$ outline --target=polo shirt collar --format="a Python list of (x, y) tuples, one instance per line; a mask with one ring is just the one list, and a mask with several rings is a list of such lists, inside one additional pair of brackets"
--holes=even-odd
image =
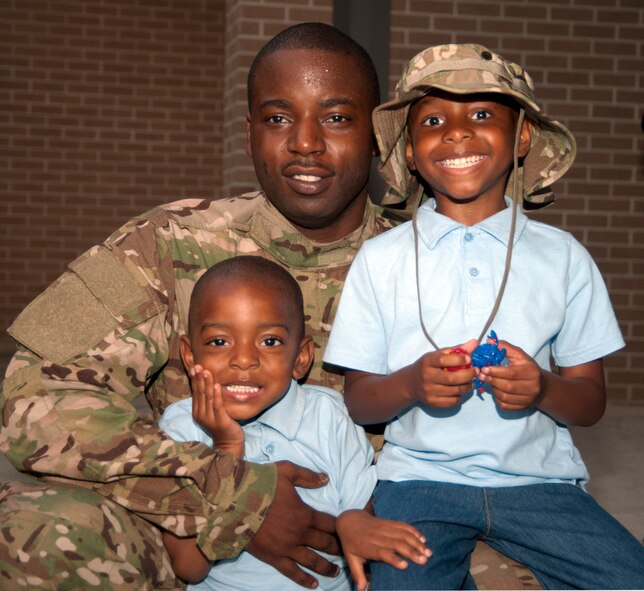
[(305, 406), (304, 393), (295, 380), (291, 380), (290, 386), (286, 394), (276, 403), (261, 414), (255, 421), (267, 426), (277, 431), (289, 440), (294, 440), (300, 427), (303, 418)]
[[(453, 231), (467, 226), (435, 211), (437, 202), (432, 197), (418, 209), (418, 229), (421, 239), (430, 249), (434, 249), (440, 240)], [(487, 233), (495, 238), (504, 245), (508, 245), (512, 216), (512, 201), (510, 197), (505, 196), (506, 208), (472, 227)], [(519, 206), (517, 213), (517, 219), (514, 238), (514, 244), (518, 241), (526, 226), (528, 219)]]

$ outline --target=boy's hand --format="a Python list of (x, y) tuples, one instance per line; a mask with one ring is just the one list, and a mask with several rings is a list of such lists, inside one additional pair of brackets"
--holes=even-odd
[(478, 379), (490, 385), (494, 393), (496, 404), (501, 408), (508, 411), (522, 411), (537, 406), (543, 394), (543, 375), (540, 366), (528, 355), (521, 349), (501, 340), (498, 347), (506, 349), (506, 358), (509, 364), (505, 366), (489, 366), (481, 368)]
[(367, 587), (367, 581), (364, 570), (365, 560), (376, 560), (385, 562), (398, 569), (405, 569), (409, 565), (405, 558), (419, 564), (425, 564), (432, 552), (425, 545), (426, 540), (418, 530), (412, 526), (402, 522), (380, 519), (363, 510), (352, 510), (342, 513), (336, 520), (337, 531), (342, 543), (343, 550), (353, 578), (359, 591), (364, 591)]
[(221, 385), (215, 382), (210, 371), (205, 369), (200, 365), (196, 365), (190, 370), (192, 394), (192, 413), (194, 420), (210, 434), (213, 439), (216, 449), (233, 454), (237, 458), (241, 459), (244, 454), (245, 437), (241, 426), (229, 416), (224, 407)]
[[(475, 372), (471, 365), (471, 354), (477, 345), (477, 341), (473, 339), (457, 348), (441, 350), (428, 353), (419, 358), (413, 365), (414, 376), (417, 383), (412, 386), (414, 392), (418, 392), (417, 399), (428, 406), (436, 408), (448, 408), (459, 405), (463, 395), (471, 391)], [(455, 349), (464, 352), (449, 352)]]

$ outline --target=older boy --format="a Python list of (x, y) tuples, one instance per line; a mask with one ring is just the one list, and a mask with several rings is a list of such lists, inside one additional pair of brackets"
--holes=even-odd
[[(197, 441), (247, 460), (261, 463), (287, 460), (329, 475), (329, 483), (322, 489), (299, 489), (299, 493), (308, 504), (338, 517), (338, 527), (344, 551), (350, 559), (351, 569), (360, 590), (367, 587), (362, 564), (367, 559), (384, 560), (396, 568), (407, 567), (403, 557), (425, 563), (429, 554), (418, 531), (406, 524), (381, 520), (362, 509), (369, 504), (376, 480), (372, 449), (363, 431), (349, 417), (339, 392), (319, 386), (299, 386), (297, 382), (307, 374), (314, 357), (313, 340), (305, 334), (301, 291), (296, 281), (281, 267), (263, 258), (239, 256), (222, 262), (209, 269), (198, 281), (192, 294), (189, 318), (189, 335), (181, 337), (181, 355), (192, 382), (192, 399), (185, 399), (168, 406), (159, 425), (177, 441)], [(179, 538), (166, 531), (164, 537), (176, 573), (189, 581), (202, 583), (191, 588), (247, 591), (282, 590), (302, 588), (245, 551), (235, 559), (210, 564), (199, 550), (195, 538)], [(341, 576), (320, 578), (320, 589), (351, 590), (352, 584), (345, 562), (338, 557), (328, 556), (341, 570)]]
[[(546, 588), (641, 588), (644, 583), (644, 549), (626, 530), (596, 504), (583, 488), (589, 476), (565, 425), (591, 425), (602, 417), (606, 400), (601, 358), (624, 345), (601, 275), (587, 252), (569, 233), (529, 220), (519, 209), (519, 201), (533, 207), (553, 200), (547, 188), (571, 166), (575, 151), (574, 139), (565, 127), (541, 113), (535, 101), (532, 83), (524, 69), (481, 46), (471, 44), (433, 47), (414, 57), (397, 86), (395, 99), (379, 107), (373, 117), (381, 152), (383, 175), (392, 186), (391, 194), (419, 199), (424, 189), (429, 197), (410, 222), (366, 243), (356, 257), (345, 286), (324, 361), (346, 367), (345, 397), (350, 414), (360, 423), (387, 421), (386, 444), (377, 463), (379, 482), (373, 499), (377, 515), (413, 523), (431, 542), (434, 557), (425, 565), (397, 572), (378, 562), (373, 565), (373, 589), (448, 589), (474, 586), (468, 574), (469, 557), (478, 538), (530, 567)], [(504, 339), (499, 345), (507, 354), (507, 364), (476, 369), (470, 366), (473, 350), (492, 327)], [(471, 386), (475, 376), (485, 391), (478, 397)], [(549, 371), (552, 355), (558, 371)]]

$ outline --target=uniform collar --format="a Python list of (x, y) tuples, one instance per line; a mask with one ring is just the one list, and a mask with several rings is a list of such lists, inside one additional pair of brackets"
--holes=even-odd
[(256, 210), (250, 222), (250, 235), (258, 245), (284, 264), (296, 268), (309, 268), (339, 266), (351, 262), (360, 246), (366, 238), (375, 235), (378, 208), (368, 199), (362, 223), (355, 231), (342, 239), (331, 243), (319, 243), (305, 237), (265, 198)]
[[(436, 211), (436, 200), (432, 197), (418, 209), (418, 230), (421, 238), (428, 248), (433, 249), (437, 246), (438, 242), (448, 234), (456, 229), (467, 228), (467, 226), (437, 212)], [(507, 247), (512, 218), (512, 199), (505, 195), (506, 208), (492, 216), (480, 222), (472, 227), (492, 236)], [(514, 241), (515, 245), (523, 232), (529, 218), (518, 207)]]
[(305, 392), (300, 388), (295, 380), (291, 380), (290, 387), (284, 396), (276, 403), (261, 414), (255, 421), (271, 428), (277, 431), (289, 440), (294, 440), (300, 427), (304, 413), (305, 405)]

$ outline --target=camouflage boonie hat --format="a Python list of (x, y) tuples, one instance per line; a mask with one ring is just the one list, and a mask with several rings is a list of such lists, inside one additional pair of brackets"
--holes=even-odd
[[(531, 147), (520, 168), (519, 187), (523, 186), (523, 200), (525, 208), (534, 209), (554, 202), (554, 196), (549, 186), (563, 175), (573, 163), (576, 152), (576, 142), (570, 131), (565, 126), (543, 114), (537, 104), (532, 79), (522, 67), (507, 60), (483, 46), (475, 44), (447, 44), (426, 49), (415, 56), (409, 63), (396, 87), (393, 99), (377, 107), (373, 114), (374, 128), (380, 150), (379, 171), (389, 186), (383, 204), (398, 203), (419, 193), (419, 183), (408, 170), (405, 155), (407, 118), (410, 104), (434, 88), (457, 94), (498, 93), (513, 97), (525, 111), (527, 119), (535, 123)], [(506, 187), (506, 193), (512, 196), (513, 172)]]

